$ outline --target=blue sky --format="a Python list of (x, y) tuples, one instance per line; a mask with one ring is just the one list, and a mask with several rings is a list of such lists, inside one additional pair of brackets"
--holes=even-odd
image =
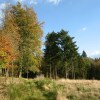
[[(69, 35), (76, 38), (74, 40), (76, 41), (79, 48), (79, 53), (81, 53), (84, 49), (89, 57), (90, 56), (97, 54), (100, 54), (100, 45), (99, 47), (100, 39), (100, 0), (20, 0), (19, 1), (25, 4), (28, 4), (29, 6), (33, 6), (36, 13), (37, 13), (38, 19), (41, 22), (45, 22), (44, 27), (43, 25), (44, 36), (45, 37), (48, 32), (52, 32), (53, 30), (56, 32), (60, 31), (62, 29), (69, 31)], [(3, 6), (4, 7), (4, 0), (1, 0), (0, 1), (0, 10)], [(9, 0), (7, 1), (12, 1), (13, 3), (17, 3), (15, 2), (19, 0), (17, 0)], [(44, 42), (44, 37), (43, 39)], [(5, 0), (6, 2), (7, 0)]]

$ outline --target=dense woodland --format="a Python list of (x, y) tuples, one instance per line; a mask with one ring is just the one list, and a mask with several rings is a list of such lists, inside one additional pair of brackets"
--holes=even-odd
[(83, 49), (82, 55), (78, 53), (78, 48), (77, 44), (74, 40), (74, 37), (71, 37), (68, 33), (68, 31), (62, 30), (59, 32), (52, 32), (47, 34), (45, 44), (44, 42), (45, 48), (43, 51), (41, 50), (42, 44), (42, 39), (41, 41), (43, 34), (42, 27), (42, 23), (38, 21), (37, 16), (33, 8), (31, 7), (25, 6), (27, 5), (23, 6), (19, 2), (15, 5), (7, 5), (5, 9), (3, 11), (3, 17), (2, 21), (0, 25), (0, 68), (1, 72), (0, 72), (2, 76), (11, 77), (27, 77), (32, 78), (39, 74), (43, 73), (45, 77), (56, 79), (60, 78), (81, 79), (100, 79), (100, 58), (96, 59), (88, 58), (86, 53)]

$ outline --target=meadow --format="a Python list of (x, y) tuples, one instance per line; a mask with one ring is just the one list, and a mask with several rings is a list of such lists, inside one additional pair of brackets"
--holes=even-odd
[(96, 80), (72, 80), (66, 79), (68, 80), (62, 79), (54, 80), (45, 78), (27, 79), (19, 78), (21, 79), (15, 78), (13, 80), (10, 78), (9, 77), (6, 81), (6, 85), (5, 83), (5, 79), (4, 78), (0, 78), (0, 100), (100, 100), (100, 81)]

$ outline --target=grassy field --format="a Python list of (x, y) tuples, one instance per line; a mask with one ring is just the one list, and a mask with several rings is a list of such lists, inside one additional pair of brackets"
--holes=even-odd
[(31, 80), (33, 79), (26, 80), (28, 79), (21, 79), (15, 78), (14, 77), (13, 82), (11, 78), (10, 77), (7, 81), (6, 79), (6, 85), (4, 78), (0, 78), (0, 100), (100, 100), (100, 81), (94, 80), (68, 80), (62, 79), (58, 80), (42, 79), (37, 79)]

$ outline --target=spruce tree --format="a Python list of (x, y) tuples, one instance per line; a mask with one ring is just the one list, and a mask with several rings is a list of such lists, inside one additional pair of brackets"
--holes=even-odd
[(76, 43), (76, 42), (73, 41), (73, 37), (71, 37), (67, 34), (69, 33), (63, 30), (60, 30), (62, 31), (56, 33), (54, 32), (49, 33), (46, 38), (46, 44), (45, 42), (46, 46), (44, 51), (44, 55), (45, 69), (43, 66), (43, 71), (46, 75), (46, 70), (48, 74), (49, 73), (50, 78), (51, 76), (55, 76), (52, 78), (56, 78), (57, 76), (62, 77), (66, 77), (67, 79), (67, 75), (69, 74), (69, 71), (71, 71), (73, 75), (72, 76), (74, 79), (75, 75), (75, 68), (74, 64), (77, 62), (75, 62), (77, 58), (78, 54), (77, 50), (78, 50)]
[(87, 57), (87, 55), (85, 51), (83, 50), (81, 57), (82, 56), (83, 57)]

